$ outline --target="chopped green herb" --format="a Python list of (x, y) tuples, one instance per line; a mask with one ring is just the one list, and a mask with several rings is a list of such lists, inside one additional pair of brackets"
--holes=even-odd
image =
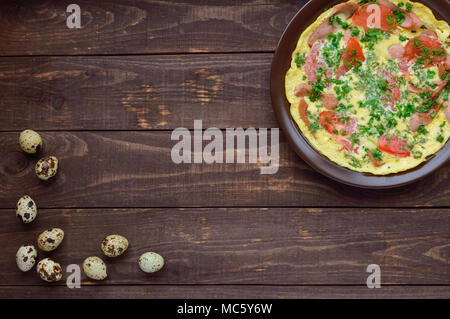
[(330, 25), (334, 25), (336, 24), (340, 25), (343, 29), (347, 29), (349, 28), (349, 24), (341, 19), (340, 17), (336, 15), (332, 15), (328, 20)]
[(361, 5), (369, 3), (375, 3), (378, 1), (376, 0), (360, 0), (358, 4)]
[(349, 165), (356, 168), (361, 168), (361, 164), (359, 160), (353, 156), (352, 156), (348, 154), (346, 154), (345, 157), (349, 159), (350, 159)]
[(433, 79), (435, 77), (436, 73), (436, 72), (429, 69), (427, 71), (427, 78), (429, 79)]
[(360, 32), (359, 28), (355, 27), (352, 27), (352, 31), (351, 36), (354, 37), (359, 35), (360, 33)]
[(342, 54), (342, 50), (339, 49), (339, 44), (343, 36), (342, 32), (338, 32), (337, 34), (332, 33), (328, 35), (327, 40), (322, 50), (322, 56), (324, 59), (328, 67), (332, 68), (336, 68), (338, 67), (340, 63), (340, 59)]
[[(394, 10), (393, 13), (395, 17), (395, 21), (396, 20), (398, 25), (401, 25), (405, 20), (405, 15), (403, 11), (399, 10)], [(389, 21), (388, 23), (390, 24)]]
[(413, 43), (414, 46), (418, 48), (422, 43), (422, 41), (420, 39), (416, 38), (414, 38)]
[(346, 105), (342, 104), (344, 103), (339, 103), (336, 107), (336, 111), (340, 113), (345, 113), (350, 109), (354, 106), (352, 104)]
[(412, 152), (414, 159), (418, 159), (422, 157), (423, 155), (423, 153), (419, 151), (414, 151)]
[(444, 141), (444, 137), (441, 135), (440, 135), (435, 139), (439, 142), (442, 143)]
[(418, 132), (418, 134), (424, 135), (428, 134), (428, 132), (425, 127), (424, 125), (420, 125), (417, 132)]
[(410, 39), (409, 38), (402, 35), (399, 35), (399, 40), (403, 42), (405, 41), (409, 41)]
[(334, 91), (336, 92), (338, 100), (342, 100), (344, 98), (351, 92), (351, 87), (347, 84), (349, 83), (345, 83), (341, 86), (336, 86), (334, 87)]
[(383, 161), (382, 152), (377, 148), (372, 151), (372, 155), (376, 161), (377, 160), (378, 162), (382, 162)]
[(410, 3), (407, 3), (406, 5), (406, 9), (407, 11), (411, 11), (413, 7), (414, 6)]
[(295, 59), (295, 63), (297, 67), (298, 68), (300, 69), (305, 63), (305, 58), (306, 60), (305, 54), (301, 54), (297, 53)]
[(308, 110), (308, 114), (309, 124), (310, 128), (313, 133), (317, 132), (320, 128), (320, 126), (318, 120), (318, 116), (312, 115)]
[(399, 104), (396, 106), (397, 110), (397, 111), (396, 115), (400, 118), (405, 118), (409, 117), (413, 114), (416, 113), (416, 109), (413, 104), (409, 103), (405, 104)]

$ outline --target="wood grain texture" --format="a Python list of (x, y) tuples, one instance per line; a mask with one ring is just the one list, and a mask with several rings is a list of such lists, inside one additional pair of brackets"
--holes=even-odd
[[(371, 263), (380, 265), (382, 273), (382, 285), (450, 284), (450, 235), (448, 231), (450, 224), (450, 209), (358, 209), (263, 209), (248, 208), (243, 209), (62, 209), (40, 210), (34, 223), (25, 226), (18, 221), (13, 210), (0, 210), (0, 242), (4, 243), (0, 257), (0, 285), (48, 285), (37, 276), (34, 270), (27, 273), (20, 272), (15, 264), (14, 256), (17, 248), (22, 244), (35, 242), (39, 233), (50, 227), (61, 227), (65, 232), (65, 239), (58, 249), (50, 254), (39, 251), (39, 258), (51, 256), (65, 267), (70, 264), (80, 264), (88, 256), (101, 255), (100, 246), (101, 240), (108, 234), (118, 233), (128, 238), (130, 246), (125, 254), (115, 259), (103, 258), (107, 262), (109, 278), (94, 284), (83, 275), (82, 282), (87, 285), (96, 284), (101, 285), (228, 284), (307, 285), (365, 285), (367, 277), (366, 268)], [(138, 256), (146, 251), (155, 251), (164, 256), (167, 265), (159, 272), (152, 275), (145, 274), (139, 270), (137, 263)], [(65, 275), (59, 285), (65, 285)]]
[(44, 57), (4, 58), (0, 60), (0, 131), (21, 130), (31, 127), (38, 130), (160, 130), (181, 127), (192, 128), (195, 119), (203, 120), (205, 127), (277, 127), (270, 100), (269, 85), (269, 76), (272, 54), (243, 54), (223, 55), (212, 55), (122, 56), (118, 57)]
[(370, 289), (366, 287), (344, 286), (276, 286), (214, 285), (179, 285), (125, 286), (84, 286), (79, 289), (70, 289), (61, 286), (45, 287), (29, 286), (25, 287), (11, 286), (4, 287), (0, 286), (0, 298), (15, 299), (49, 299), (76, 298), (99, 299), (140, 299), (144, 298), (159, 299), (275, 299), (311, 298), (366, 299), (374, 299), (379, 298), (388, 299), (392, 298), (401, 299), (447, 299), (450, 294), (450, 287), (446, 286), (384, 286), (380, 289)]
[(31, 1), (19, 0), (17, 1), (2, 1), (0, 8), (0, 43), (0, 55), (67, 55), (90, 54), (131, 54), (177, 52), (175, 53), (194, 52), (264, 51), (274, 50), (280, 36), (286, 25), (307, 0), (244, 0), (230, 0), (226, 1), (212, 0), (203, 0), (190, 3), (184, 0), (168, 1), (121, 0), (96, 2), (85, 0), (75, 2), (82, 8), (81, 29), (69, 29), (66, 25), (66, 7), (73, 2), (54, 0), (39, 0)]
[(38, 207), (47, 208), (74, 207), (239, 207), (245, 206), (255, 207), (281, 206), (321, 207), (448, 207), (450, 203), (448, 174), (450, 165), (445, 166), (421, 181), (405, 187), (387, 190), (365, 190), (342, 185), (315, 172), (290, 149), (284, 139), (280, 139), (280, 160), (278, 173), (271, 175), (260, 175), (260, 164), (173, 164), (170, 151), (177, 141), (171, 141), (171, 132), (166, 131), (152, 132), (46, 132), (42, 134), (44, 141), (44, 151), (38, 156), (53, 155), (59, 158), (60, 168), (56, 177), (45, 184), (35, 177), (34, 166), (39, 157), (27, 156), (21, 151), (18, 142), (18, 133), (0, 133), (0, 143), (3, 155), (0, 159), (0, 208), (14, 208), (19, 197), (26, 193), (36, 200)]

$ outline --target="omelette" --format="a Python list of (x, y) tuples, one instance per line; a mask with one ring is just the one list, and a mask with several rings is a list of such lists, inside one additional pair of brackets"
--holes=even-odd
[(314, 148), (337, 164), (355, 171), (384, 175), (406, 171), (419, 165), (442, 148), (450, 137), (450, 120), (449, 89), (450, 57), (448, 53), (450, 28), (447, 22), (437, 20), (430, 9), (421, 3), (397, 0), (353, 0), (337, 5), (322, 13), (301, 35), (292, 56), (291, 66), (285, 77), (286, 96), (290, 104), (290, 112), (302, 133)]

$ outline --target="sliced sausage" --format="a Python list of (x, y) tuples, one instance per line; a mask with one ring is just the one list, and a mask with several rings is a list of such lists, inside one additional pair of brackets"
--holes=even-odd
[(329, 34), (334, 32), (338, 29), (336, 27), (330, 24), (329, 23), (328, 18), (320, 24), (314, 31), (311, 35), (308, 41), (308, 44), (311, 48), (315, 42), (319, 40), (322, 40), (327, 38)]
[(339, 103), (337, 97), (331, 94), (323, 94), (321, 100), (323, 104), (326, 108), (330, 110), (334, 110), (335, 108)]
[(311, 94), (312, 90), (312, 86), (308, 84), (304, 83), (300, 84), (295, 87), (294, 94), (299, 97), (301, 97), (306, 96)]
[(343, 15), (345, 20), (349, 19), (359, 8), (359, 5), (354, 2), (349, 1), (335, 6), (332, 12), (332, 15)]
[(401, 25), (404, 29), (411, 30), (416, 30), (420, 28), (423, 24), (423, 23), (417, 15), (412, 12), (404, 12), (405, 14), (405, 20)]
[(419, 17), (412, 12), (404, 10), (400, 8), (396, 5), (387, 0), (378, 0), (380, 4), (381, 4), (386, 6), (393, 11), (399, 10), (400, 11), (405, 14), (405, 20), (400, 26), (404, 28), (404, 29), (413, 30), (419, 29), (423, 24)]
[(411, 116), (411, 118), (409, 124), (411, 131), (416, 132), (422, 124), (423, 125), (428, 125), (434, 119), (427, 113), (416, 113)]
[(450, 74), (448, 75), (447, 75), (446, 79), (438, 83), (435, 83), (439, 86), (433, 91), (432, 97), (434, 98), (439, 95), (442, 90), (448, 83), (449, 78)]
[[(330, 33), (333, 33), (338, 29), (334, 26), (329, 23), (329, 16), (317, 27), (311, 35), (308, 41), (308, 44), (311, 48), (315, 42), (323, 39), (327, 38)], [(360, 7), (356, 3), (352, 2), (347, 2), (335, 6), (333, 10), (331, 15), (340, 15), (344, 17), (344, 20), (346, 20), (352, 16), (358, 9)]]
[(317, 63), (317, 59), (320, 53), (320, 49), (321, 43), (317, 42), (312, 48), (311, 50), (306, 57), (305, 62), (305, 73), (309, 81), (313, 82), (311, 83), (316, 83), (317, 79), (316, 70), (318, 66)]
[(407, 90), (412, 93), (417, 94), (419, 94), (423, 92), (412, 83), (410, 83)]
[(429, 37), (434, 38), (439, 40), (438, 36), (437, 35), (434, 31), (427, 29), (428, 30), (424, 30), (422, 33), (422, 35), (428, 36)]
[(302, 120), (307, 126), (311, 132), (312, 133), (313, 133), (310, 127), (309, 121), (307, 113), (308, 105), (304, 98), (301, 98), (299, 104), (298, 108), (300, 117)]
[(403, 57), (405, 50), (405, 48), (400, 44), (392, 44), (388, 49), (389, 55), (390, 55), (392, 59), (397, 60), (401, 59)]

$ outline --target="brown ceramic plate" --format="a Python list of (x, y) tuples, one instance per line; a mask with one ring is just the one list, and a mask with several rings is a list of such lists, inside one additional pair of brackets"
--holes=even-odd
[[(340, 0), (310, 0), (294, 17), (285, 30), (280, 40), (272, 62), (270, 78), (270, 86), (272, 102), (276, 117), (288, 141), (298, 155), (317, 171), (337, 181), (357, 187), (377, 189), (398, 187), (414, 182), (430, 174), (447, 163), (450, 157), (450, 142), (446, 144), (443, 148), (417, 167), (407, 171), (395, 174), (381, 176), (353, 171), (338, 165), (333, 162), (312, 147), (304, 136), (289, 113), (290, 105), (285, 95), (285, 76), (291, 64), (291, 56), (302, 33), (324, 10), (344, 1)], [(438, 19), (450, 21), (450, 5), (448, 1), (420, 0), (420, 2), (431, 8)]]

